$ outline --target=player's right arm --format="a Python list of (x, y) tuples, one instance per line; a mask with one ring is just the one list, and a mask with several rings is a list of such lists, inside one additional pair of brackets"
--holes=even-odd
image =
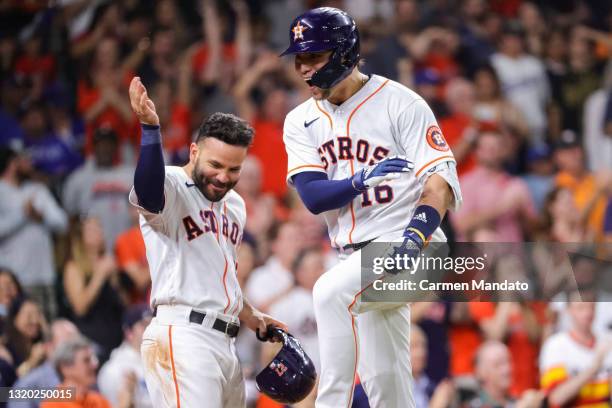
[(139, 205), (151, 213), (160, 213), (164, 207), (164, 191), (165, 169), (162, 150), (159, 118), (156, 112), (155, 107), (139, 77), (134, 77), (131, 82), (129, 92), (131, 105), (141, 124), (142, 131), (141, 148), (134, 176), (134, 189), (138, 198)]
[[(286, 332), (288, 332), (288, 328), (286, 324), (280, 321), (275, 319), (252, 306), (248, 300), (245, 297), (243, 300), (244, 304), (242, 309), (238, 316), (242, 324), (254, 331), (259, 331), (259, 333), (267, 333), (267, 329), (272, 326), (280, 328)], [(273, 342), (277, 341), (272, 338), (268, 339)]]
[(394, 158), (387, 158), (358, 172), (354, 176), (339, 180), (329, 180), (325, 173), (317, 172), (300, 172), (293, 176), (292, 180), (302, 200), (308, 209), (315, 214), (343, 207), (364, 191), (388, 180), (398, 178), (402, 172), (408, 172), (412, 170), (413, 164), (402, 158), (396, 157)]

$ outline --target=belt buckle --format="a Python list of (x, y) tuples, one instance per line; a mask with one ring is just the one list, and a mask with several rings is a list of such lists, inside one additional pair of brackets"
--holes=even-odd
[(235, 332), (234, 327), (235, 326), (239, 327), (235, 322), (234, 324), (233, 318), (229, 321), (227, 321), (219, 319), (225, 326), (223, 332), (230, 337), (234, 337), (237, 335), (232, 336), (232, 332), (233, 333)]

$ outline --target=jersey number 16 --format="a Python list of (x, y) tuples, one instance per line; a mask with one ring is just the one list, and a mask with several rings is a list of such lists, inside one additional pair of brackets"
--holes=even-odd
[(370, 207), (373, 203), (371, 197), (371, 192), (373, 189), (374, 200), (379, 204), (385, 204), (391, 202), (393, 199), (393, 191), (390, 185), (379, 185), (371, 189), (368, 189), (362, 192), (362, 207)]

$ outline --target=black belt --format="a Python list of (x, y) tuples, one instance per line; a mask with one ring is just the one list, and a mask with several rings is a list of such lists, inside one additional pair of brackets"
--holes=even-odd
[[(214, 322), (212, 328), (226, 334), (232, 338), (237, 336), (240, 328), (239, 324), (233, 323), (229, 323), (217, 318)], [(192, 310), (189, 316), (189, 320), (191, 323), (202, 324), (207, 313), (203, 313)], [(156, 307), (152, 316), (156, 316), (157, 312), (157, 308)]]
[(372, 242), (375, 238), (370, 240), (358, 243), (348, 244), (343, 247), (343, 251), (345, 251), (349, 249), (352, 249), (353, 251), (357, 251), (362, 249)]

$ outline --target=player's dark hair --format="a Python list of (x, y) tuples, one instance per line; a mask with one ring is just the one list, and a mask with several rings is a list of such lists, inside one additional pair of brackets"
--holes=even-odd
[(205, 120), (204, 120), (199, 129), (195, 142), (198, 143), (206, 138), (211, 137), (215, 138), (223, 142), (231, 145), (247, 147), (251, 145), (254, 135), (254, 130), (246, 121), (232, 114), (222, 113), (217, 112), (213, 114)]

